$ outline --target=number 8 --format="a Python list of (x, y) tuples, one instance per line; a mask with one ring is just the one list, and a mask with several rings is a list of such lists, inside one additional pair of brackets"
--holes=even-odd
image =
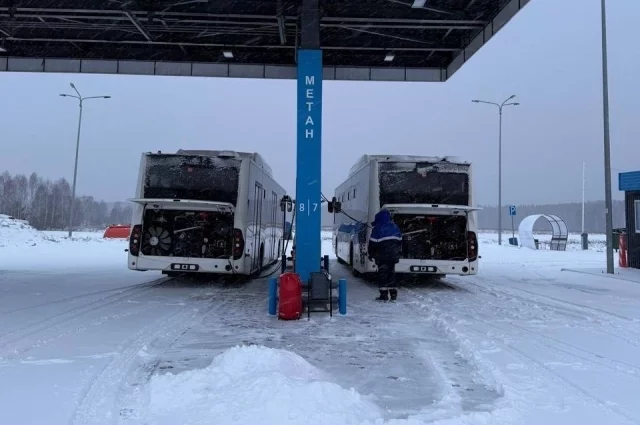
[(305, 205), (304, 203), (300, 203), (300, 210), (302, 213), (305, 209)]

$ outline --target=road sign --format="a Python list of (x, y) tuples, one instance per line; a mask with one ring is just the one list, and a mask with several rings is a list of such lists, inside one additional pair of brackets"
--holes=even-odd
[(512, 216), (516, 216), (516, 207), (515, 205), (511, 205), (510, 207), (509, 205), (509, 215)]

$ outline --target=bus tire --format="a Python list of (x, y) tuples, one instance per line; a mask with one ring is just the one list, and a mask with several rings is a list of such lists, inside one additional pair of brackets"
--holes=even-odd
[(264, 262), (264, 243), (262, 243), (260, 247), (258, 271), (258, 275), (262, 274)]

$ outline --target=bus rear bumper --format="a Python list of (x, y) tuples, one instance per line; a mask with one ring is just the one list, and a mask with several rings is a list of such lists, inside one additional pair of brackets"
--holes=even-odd
[(396, 273), (423, 275), (476, 275), (478, 272), (478, 260), (472, 262), (464, 261), (428, 260), (416, 260), (402, 259), (395, 267)]
[(229, 274), (247, 274), (244, 265), (244, 261), (240, 260), (236, 261), (225, 259), (190, 258), (182, 257), (146, 256), (141, 255), (137, 257), (130, 256), (128, 267), (132, 270), (137, 270), (171, 272), (182, 273)]

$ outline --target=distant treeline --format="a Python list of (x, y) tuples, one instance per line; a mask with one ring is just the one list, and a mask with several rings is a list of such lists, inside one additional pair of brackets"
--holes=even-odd
[[(27, 177), (23, 175), (12, 175), (5, 171), (0, 177), (0, 213), (26, 220), (34, 227), (41, 230), (60, 230), (68, 228), (69, 209), (71, 202), (71, 186), (64, 178), (53, 181), (43, 178), (34, 173)], [(74, 228), (101, 228), (110, 224), (125, 223), (130, 223), (132, 214), (132, 207), (124, 203), (115, 203), (111, 209), (106, 202), (96, 200), (91, 196), (77, 196), (74, 208)]]
[[(566, 222), (569, 232), (579, 233), (581, 229), (581, 203), (565, 203), (561, 204), (535, 205), (518, 205), (514, 222), (516, 231), (521, 220), (532, 214), (551, 214), (559, 216)], [(605, 233), (605, 201), (585, 202), (585, 231), (589, 233)], [(496, 206), (482, 206), (482, 210), (478, 212), (479, 228), (485, 230), (497, 230), (498, 210)], [(625, 226), (625, 216), (624, 201), (615, 200), (613, 204), (613, 228), (620, 228)], [(502, 220), (503, 229), (511, 229), (511, 219), (507, 206), (503, 207)], [(543, 220), (539, 220), (534, 227), (534, 231), (550, 231), (551, 229), (548, 223)]]
[[(534, 205), (518, 205), (514, 223), (516, 230), (521, 220), (530, 214), (553, 214), (561, 217), (567, 224), (569, 232), (581, 232), (581, 203), (564, 203), (562, 204)], [(585, 230), (590, 233), (605, 233), (605, 212), (604, 201), (585, 202)], [(498, 210), (496, 206), (479, 206), (483, 209), (478, 212), (478, 227), (483, 230), (497, 230)], [(625, 227), (624, 201), (613, 201), (613, 228)], [(326, 204), (323, 205), (322, 225), (329, 228), (333, 225), (333, 215), (326, 212)], [(502, 219), (503, 229), (511, 229), (511, 220), (507, 206), (504, 206)], [(534, 227), (534, 231), (551, 231), (550, 226), (545, 220), (539, 220)]]

